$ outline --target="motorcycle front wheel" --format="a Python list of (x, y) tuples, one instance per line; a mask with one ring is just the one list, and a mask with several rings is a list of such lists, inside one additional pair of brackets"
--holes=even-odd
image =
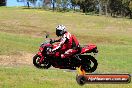
[(40, 68), (47, 69), (51, 67), (51, 65), (48, 61), (44, 61), (41, 63), (39, 63), (39, 62), (41, 58), (41, 55), (40, 57), (37, 53), (33, 58), (33, 63), (35, 67)]

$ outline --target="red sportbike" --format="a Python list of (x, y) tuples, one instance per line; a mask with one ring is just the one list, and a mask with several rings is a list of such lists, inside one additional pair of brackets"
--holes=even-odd
[(65, 69), (69, 69), (76, 70), (76, 67), (80, 67), (81, 65), (81, 69), (82, 69), (86, 72), (94, 72), (97, 68), (98, 64), (96, 59), (95, 58), (95, 54), (96, 56), (98, 52), (97, 47), (97, 46), (93, 44), (89, 44), (83, 47), (80, 47), (80, 51), (75, 54), (70, 56), (70, 57), (62, 59), (60, 57), (60, 51), (62, 50), (53, 53), (49, 51), (54, 48), (59, 44), (52, 44), (55, 42), (52, 42), (52, 39), (48, 39), (50, 40), (43, 42), (45, 43), (42, 43), (39, 49), (39, 51), (33, 58), (33, 62), (34, 66), (36, 66), (38, 68), (42, 68), (47, 69), (51, 67), (52, 66), (56, 68)]

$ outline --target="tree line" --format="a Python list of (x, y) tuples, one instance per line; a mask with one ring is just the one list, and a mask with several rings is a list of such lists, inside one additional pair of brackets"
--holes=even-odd
[[(54, 11), (56, 10), (57, 11), (65, 11), (63, 12), (71, 10), (77, 11), (80, 11), (87, 14), (92, 13), (92, 14), (107, 15), (111, 15), (113, 17), (128, 17), (132, 19), (132, 0), (42, 0), (42, 2), (41, 2), (43, 6), (42, 7), (42, 8), (46, 8), (51, 9)], [(37, 0), (27, 0), (27, 4), (29, 8), (30, 7), (29, 4), (29, 2), (35, 4)]]
[(5, 6), (6, 5), (6, 1), (4, 0), (0, 0), (0, 6)]

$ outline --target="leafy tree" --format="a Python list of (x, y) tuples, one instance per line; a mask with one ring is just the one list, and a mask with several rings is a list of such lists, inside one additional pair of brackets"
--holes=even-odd
[(6, 0), (0, 0), (0, 6), (5, 6), (6, 4)]
[(35, 7), (37, 0), (27, 0), (27, 4), (29, 5), (29, 2), (33, 4), (34, 6)]
[(109, 3), (109, 0), (96, 0), (98, 1), (98, 5), (99, 13), (101, 16), (103, 14), (108, 15), (109, 5), (108, 7)]
[(56, 0), (57, 11), (58, 10), (59, 12), (61, 5), (61, 0)]
[(63, 9), (64, 12), (67, 8), (68, 2), (68, 1), (69, 0), (62, 0), (62, 4), (61, 5)]
[(132, 11), (130, 5), (132, 1), (132, 0), (122, 0), (122, 5), (123, 3), (122, 8), (122, 14), (125, 16), (129, 16), (132, 20)]
[(59, 11), (65, 11), (67, 8), (69, 4), (69, 0), (56, 0), (56, 4), (58, 12)]
[(124, 16), (122, 17), (126, 16), (124, 17), (129, 16), (131, 19), (132, 17), (132, 12), (130, 8), (130, 6), (131, 0), (110, 0), (110, 3), (109, 4), (111, 16), (115, 16), (113, 17), (120, 16)]
[(71, 0), (71, 3), (74, 10), (75, 12), (76, 5), (77, 7), (80, 0)]
[(95, 11), (97, 8), (96, 9), (97, 0), (79, 0), (78, 3), (79, 7), (80, 5), (80, 10), (81, 8), (84, 13)]

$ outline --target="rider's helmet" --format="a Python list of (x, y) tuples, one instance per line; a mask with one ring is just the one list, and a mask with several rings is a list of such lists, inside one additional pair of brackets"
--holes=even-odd
[(62, 36), (66, 31), (66, 27), (63, 25), (58, 25), (56, 28), (56, 35), (58, 36)]

